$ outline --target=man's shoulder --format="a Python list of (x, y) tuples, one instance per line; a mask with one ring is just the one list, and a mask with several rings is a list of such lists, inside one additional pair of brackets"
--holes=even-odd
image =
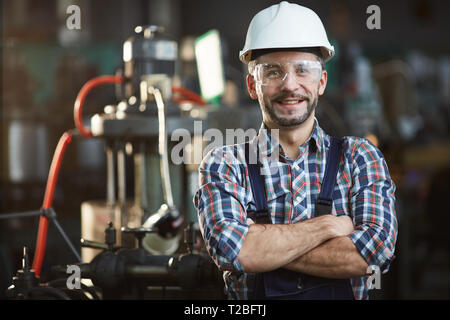
[(245, 164), (244, 145), (243, 143), (241, 144), (236, 144), (226, 145), (214, 147), (209, 150), (204, 157), (200, 165), (201, 167), (205, 167), (214, 164), (225, 164), (229, 165), (232, 164), (234, 165)]
[(350, 135), (342, 136), (328, 134), (324, 129), (318, 126), (317, 137), (316, 137), (319, 141), (322, 140), (321, 137), (323, 137), (323, 141), (321, 144), (327, 149), (328, 149), (331, 143), (331, 137), (339, 138), (342, 142), (343, 153), (354, 156), (365, 151), (366, 150), (370, 152), (374, 152), (382, 156), (380, 150), (369, 140), (365, 138)]
[(357, 162), (364, 162), (371, 161), (375, 161), (379, 159), (383, 159), (384, 157), (380, 149), (369, 140), (368, 139), (355, 136), (345, 136), (341, 139), (343, 139), (343, 147), (344, 153), (352, 159)]

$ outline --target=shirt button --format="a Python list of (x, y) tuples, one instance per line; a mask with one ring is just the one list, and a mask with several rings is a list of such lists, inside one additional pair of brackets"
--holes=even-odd
[(298, 171), (299, 169), (299, 167), (296, 163), (295, 165), (294, 163), (293, 168)]
[(297, 202), (300, 202), (301, 201), (301, 197), (299, 196), (297, 196), (296, 199)]

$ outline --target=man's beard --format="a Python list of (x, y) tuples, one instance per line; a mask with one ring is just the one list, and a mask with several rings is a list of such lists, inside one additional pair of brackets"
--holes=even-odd
[[(263, 106), (265, 113), (269, 116), (272, 121), (281, 126), (286, 127), (290, 127), (300, 125), (306, 121), (311, 115), (314, 111), (318, 103), (318, 96), (317, 94), (311, 102), (310, 97), (302, 95), (300, 96), (289, 94), (281, 94), (273, 98), (267, 102), (264, 98), (264, 106)], [(285, 98), (296, 98), (303, 99), (307, 104), (306, 112), (294, 118), (288, 119), (283, 117), (276, 114), (273, 106), (276, 100), (280, 101)]]

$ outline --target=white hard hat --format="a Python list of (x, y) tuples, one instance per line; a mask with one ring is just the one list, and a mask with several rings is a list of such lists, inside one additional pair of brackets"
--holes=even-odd
[(252, 50), (262, 49), (295, 48), (307, 48), (318, 47), (321, 49), (322, 57), (325, 62), (331, 59), (334, 55), (334, 47), (329, 43), (325, 29), (318, 15), (310, 9), (299, 5), (283, 1), (280, 3), (269, 7), (261, 11), (254, 16), (249, 26), (244, 47), (240, 52), (239, 56), (241, 61), (246, 64), (250, 61), (252, 54)]

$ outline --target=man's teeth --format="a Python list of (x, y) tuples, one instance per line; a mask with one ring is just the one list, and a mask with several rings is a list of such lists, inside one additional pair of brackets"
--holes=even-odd
[(281, 104), (296, 104), (302, 101), (303, 100), (282, 100), (281, 102), (280, 100)]

